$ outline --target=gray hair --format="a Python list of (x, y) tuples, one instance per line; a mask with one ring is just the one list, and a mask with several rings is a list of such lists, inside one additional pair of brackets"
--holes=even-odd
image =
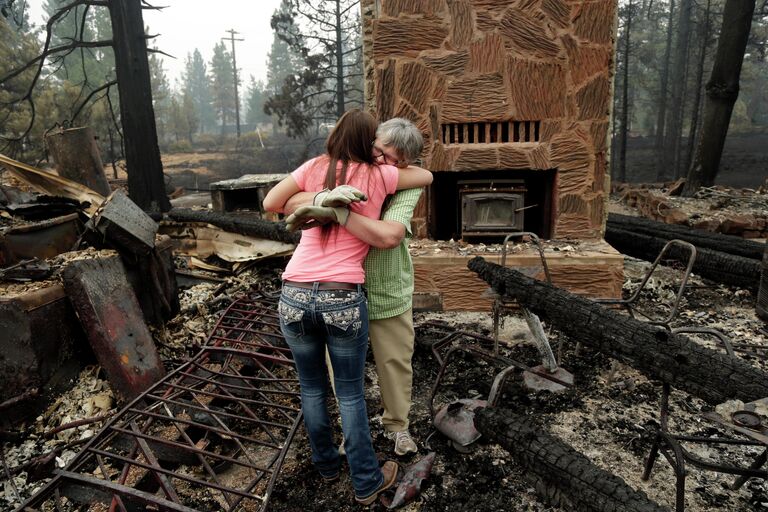
[(402, 118), (393, 118), (384, 122), (379, 125), (376, 133), (382, 144), (393, 147), (401, 153), (402, 157), (410, 163), (418, 159), (423, 149), (424, 143), (422, 134), (418, 128), (409, 120)]

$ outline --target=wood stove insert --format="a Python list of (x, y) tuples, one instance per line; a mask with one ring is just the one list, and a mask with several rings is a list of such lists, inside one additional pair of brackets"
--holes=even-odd
[(461, 238), (492, 236), (512, 231), (521, 231), (524, 226), (524, 211), (532, 206), (525, 206), (525, 194), (526, 190), (524, 180), (462, 180), (458, 182), (461, 212)]

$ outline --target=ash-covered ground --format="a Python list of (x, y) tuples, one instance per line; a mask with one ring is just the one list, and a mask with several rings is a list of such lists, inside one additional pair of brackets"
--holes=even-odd
[[(659, 421), (661, 383), (648, 380), (640, 373), (583, 346), (556, 331), (547, 331), (554, 350), (561, 354), (561, 365), (575, 375), (576, 385), (565, 393), (522, 393), (519, 386), (509, 386), (497, 404), (523, 415), (538, 415), (551, 432), (590, 458), (596, 465), (624, 479), (633, 488), (641, 490), (658, 503), (674, 509), (675, 481), (671, 467), (662, 459), (657, 464), (649, 481), (641, 481), (643, 464)], [(431, 424), (428, 405), (430, 392), (439, 368), (430, 346), (447, 332), (426, 322), (437, 321), (456, 329), (491, 336), (491, 315), (482, 313), (432, 313), (417, 315), (417, 347), (414, 359), (415, 379), (411, 429), (420, 444), (420, 454), (399, 461), (406, 466), (434, 450), (437, 454), (433, 472), (418, 500), (404, 508), (413, 511), (471, 510), (476, 511), (529, 511), (560, 510), (540, 501), (533, 485), (509, 454), (498, 446), (480, 440), (471, 454), (458, 453)], [(715, 327), (730, 334), (735, 340), (764, 348), (748, 348), (757, 355), (741, 352), (739, 356), (767, 370), (768, 333), (765, 324), (754, 315), (754, 298), (749, 292), (703, 282), (694, 276), (681, 304), (680, 319), (675, 325)], [(356, 510), (348, 478), (328, 487), (312, 474), (306, 438), (298, 438), (295, 447), (296, 457), (286, 469), (285, 483), (276, 490), (272, 510)], [(737, 492), (728, 489), (732, 476), (691, 468), (687, 478), (686, 510), (693, 512), (715, 510), (733, 511), (768, 510), (768, 483), (752, 479)], [(461, 398), (487, 398), (497, 368), (468, 357), (452, 365), (435, 398), (436, 406)], [(685, 393), (672, 391), (670, 431), (692, 435), (718, 436), (731, 434), (727, 430), (710, 423), (700, 415), (711, 407)], [(501, 334), (502, 353), (531, 366), (541, 363), (525, 322), (515, 315), (506, 318)], [(664, 267), (656, 272), (641, 302), (651, 305), (648, 314), (662, 314), (665, 308), (659, 305), (673, 298), (682, 273)], [(389, 440), (384, 437), (380, 421), (375, 371), (368, 371), (368, 399), (375, 446), (382, 458), (391, 456)], [(691, 446), (690, 451), (714, 461), (748, 464), (760, 449), (732, 450)], [(649, 263), (629, 259), (625, 265), (627, 293), (638, 285)], [(701, 342), (715, 348), (714, 342), (701, 338)]]
[[(675, 480), (671, 466), (662, 458), (657, 463), (649, 481), (641, 481), (642, 467), (659, 424), (661, 382), (650, 381), (634, 368), (619, 364), (545, 324), (545, 330), (562, 367), (575, 374), (575, 386), (561, 394), (525, 392), (515, 383), (505, 387), (497, 405), (526, 416), (535, 416), (541, 426), (586, 456), (599, 467), (613, 473), (660, 504), (674, 510)], [(468, 453), (460, 453), (432, 426), (428, 402), (439, 366), (431, 347), (453, 329), (492, 337), (491, 311), (475, 313), (421, 313), (416, 316), (417, 331), (411, 430), (419, 445), (419, 454), (397, 460), (406, 467), (432, 451), (437, 454), (431, 476), (423, 483), (421, 494), (403, 509), (411, 511), (527, 511), (562, 510), (542, 501), (534, 490), (535, 483), (504, 449), (481, 438)], [(64, 467), (81, 445), (103, 425), (100, 421), (51, 435), (45, 433), (67, 422), (114, 413), (117, 409), (103, 372), (97, 367), (87, 367), (69, 391), (58, 397), (37, 419), (3, 435), (0, 509), (12, 509), (42, 486), (53, 467)], [(174, 368), (199, 350), (221, 314), (237, 295), (256, 286), (270, 291), (278, 288), (282, 261), (259, 265), (221, 282), (198, 285), (181, 293), (182, 313), (153, 335), (167, 368)], [(707, 282), (694, 275), (690, 280), (673, 327), (711, 327), (726, 333), (736, 345), (737, 356), (768, 372), (768, 325), (755, 316), (755, 295), (747, 290)], [(312, 469), (306, 436), (300, 431), (286, 460), (268, 508), (274, 511), (357, 511), (347, 471), (338, 483), (325, 484)], [(693, 512), (714, 510), (733, 511), (768, 511), (768, 483), (753, 478), (737, 491), (729, 489), (734, 476), (689, 467), (686, 485), (686, 510)], [(494, 377), (501, 368), (470, 358), (460, 358), (449, 369), (435, 399), (436, 408), (461, 398), (487, 398)], [(670, 402), (670, 432), (689, 435), (726, 436), (732, 433), (702, 416), (713, 407), (683, 392), (673, 391)], [(679, 268), (658, 267), (639, 300), (640, 308), (653, 317), (664, 317), (683, 276)], [(505, 317), (500, 337), (502, 354), (533, 367), (541, 362), (529, 330), (518, 313)], [(371, 361), (367, 374), (367, 400), (375, 448), (382, 459), (393, 457), (391, 441), (385, 438), (381, 424), (377, 377)], [(688, 445), (690, 452), (714, 462), (747, 465), (763, 448), (730, 448)], [(637, 287), (650, 264), (626, 256), (624, 295), (629, 296)], [(714, 339), (701, 337), (696, 341), (721, 351)], [(55, 450), (41, 465), (29, 466), (30, 461)], [(621, 207), (614, 199), (611, 211)], [(381, 502), (371, 508), (383, 509)]]
[[(564, 368), (575, 374), (576, 386), (563, 393), (524, 393), (519, 386), (509, 385), (499, 399), (499, 405), (524, 415), (537, 415), (546, 428), (604, 469), (623, 478), (631, 487), (641, 490), (658, 503), (674, 509), (675, 480), (671, 467), (661, 458), (648, 482), (640, 479), (653, 434), (659, 423), (660, 382), (650, 381), (633, 368), (618, 364), (545, 325), (548, 337)], [(534, 511), (561, 510), (539, 500), (531, 480), (505, 450), (480, 438), (470, 453), (458, 453), (446, 438), (432, 427), (429, 411), (429, 394), (439, 368), (431, 346), (453, 329), (492, 336), (491, 313), (423, 313), (417, 315), (417, 345), (413, 363), (415, 373), (411, 430), (420, 446), (419, 454), (397, 459), (405, 467), (432, 451), (437, 454), (431, 477), (423, 483), (421, 495), (403, 509), (412, 511), (477, 510)], [(693, 276), (683, 299), (677, 325), (715, 327), (742, 345), (738, 356), (767, 370), (768, 332), (753, 310), (755, 298), (749, 291), (712, 284)], [(48, 450), (90, 436), (98, 429), (99, 423), (80, 427), (46, 439), (42, 433), (60, 424), (114, 410), (106, 383), (97, 368), (88, 368), (74, 387), (26, 429), (29, 434), (23, 442), (5, 443), (4, 455), (10, 469)], [(279, 269), (263, 268), (231, 279), (230, 288), (222, 293), (220, 285), (202, 285), (183, 292), (183, 315), (154, 335), (169, 366), (195, 352), (232, 296), (256, 282), (278, 284)], [(312, 469), (307, 439), (301, 431), (295, 440), (273, 494), (270, 509), (276, 511), (357, 511), (347, 472), (338, 483), (324, 484)], [(737, 492), (728, 488), (734, 477), (689, 467), (685, 509), (692, 512), (713, 510), (744, 511), (768, 510), (768, 483), (752, 479)], [(501, 369), (471, 358), (458, 359), (449, 369), (434, 401), (437, 407), (459, 398), (487, 398), (494, 375)], [(701, 417), (710, 407), (684, 393), (672, 392), (670, 430), (679, 434), (714, 436), (731, 433)], [(526, 324), (518, 315), (506, 316), (500, 337), (502, 353), (531, 366), (541, 363)], [(655, 273), (641, 299), (651, 315), (664, 313), (678, 287), (681, 271), (662, 267)], [(390, 440), (385, 438), (381, 427), (377, 380), (372, 364), (367, 373), (367, 397), (375, 447), (381, 458), (392, 457)], [(691, 451), (714, 461), (748, 464), (758, 448), (732, 449), (690, 446)], [(649, 263), (627, 258), (625, 292), (630, 293), (639, 283)], [(30, 471), (23, 471), (13, 477), (19, 495), (26, 498), (45, 481), (28, 482)], [(6, 479), (3, 491), (3, 509), (18, 504), (15, 491)], [(62, 467), (76, 452), (76, 446), (59, 452), (54, 464)], [(714, 342), (702, 338), (701, 342), (715, 348)]]

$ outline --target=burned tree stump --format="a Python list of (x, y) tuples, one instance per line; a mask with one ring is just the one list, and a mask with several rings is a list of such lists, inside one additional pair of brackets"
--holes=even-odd
[[(693, 272), (705, 278), (722, 284), (743, 287), (754, 291), (757, 290), (760, 273), (760, 261), (710, 249), (697, 247), (697, 257), (694, 263)], [(667, 239), (617, 228), (610, 228), (606, 230), (605, 240), (614, 248), (625, 254), (648, 261), (654, 261), (669, 239)], [(688, 251), (673, 245), (667, 252), (668, 258), (685, 264), (688, 260), (689, 255)]]
[(104, 196), (111, 194), (111, 188), (108, 183), (94, 134), (92, 129), (88, 127), (79, 127), (70, 129), (54, 131), (45, 136), (46, 145), (49, 152), (52, 156), (59, 176), (69, 179), (86, 186)]
[(607, 230), (620, 229), (667, 240), (678, 239), (686, 241), (700, 248), (709, 249), (751, 259), (760, 260), (767, 244), (765, 244), (735, 236), (720, 234), (692, 228), (685, 226), (668, 224), (641, 217), (636, 217), (611, 213), (608, 215)]
[(119, 256), (114, 254), (106, 257), (76, 260), (69, 263), (63, 272), (64, 286), (81, 322), (98, 361), (105, 370), (114, 391), (126, 399), (134, 398), (163, 376), (165, 372), (134, 292), (127, 280), (125, 270)]
[(718, 404), (731, 399), (739, 399), (746, 402), (768, 397), (768, 374), (740, 359), (723, 354), (698, 344), (679, 334), (673, 334), (661, 327), (648, 324), (543, 282), (534, 280), (512, 269), (488, 262), (479, 256), (469, 261), (468, 267), (489, 283), (494, 290), (505, 298), (517, 300), (521, 305), (546, 318), (555, 327), (573, 339), (594, 348), (635, 368), (650, 378), (660, 380), (713, 404)]
[(597, 467), (586, 457), (556, 437), (542, 430), (532, 419), (515, 414), (508, 410), (496, 408), (484, 408), (477, 411), (475, 418), (475, 425), (485, 438), (504, 447), (524, 469), (527, 478), (534, 480), (537, 493), (548, 501), (569, 510), (603, 512), (660, 512), (668, 510), (649, 499), (644, 492), (634, 490), (619, 477)]
[(196, 210), (175, 208), (166, 214), (172, 220), (178, 222), (197, 222), (211, 224), (229, 232), (292, 244), (298, 243), (301, 235), (297, 232), (288, 232), (285, 228), (285, 224), (264, 220), (252, 215), (215, 212), (203, 210)]

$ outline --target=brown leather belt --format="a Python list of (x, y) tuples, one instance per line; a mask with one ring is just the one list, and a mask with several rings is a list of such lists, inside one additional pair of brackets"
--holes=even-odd
[[(360, 285), (352, 283), (336, 282), (319, 282), (317, 289), (320, 290), (357, 290)], [(311, 282), (298, 282), (286, 280), (282, 283), (289, 286), (308, 289), (312, 289), (315, 283)]]

